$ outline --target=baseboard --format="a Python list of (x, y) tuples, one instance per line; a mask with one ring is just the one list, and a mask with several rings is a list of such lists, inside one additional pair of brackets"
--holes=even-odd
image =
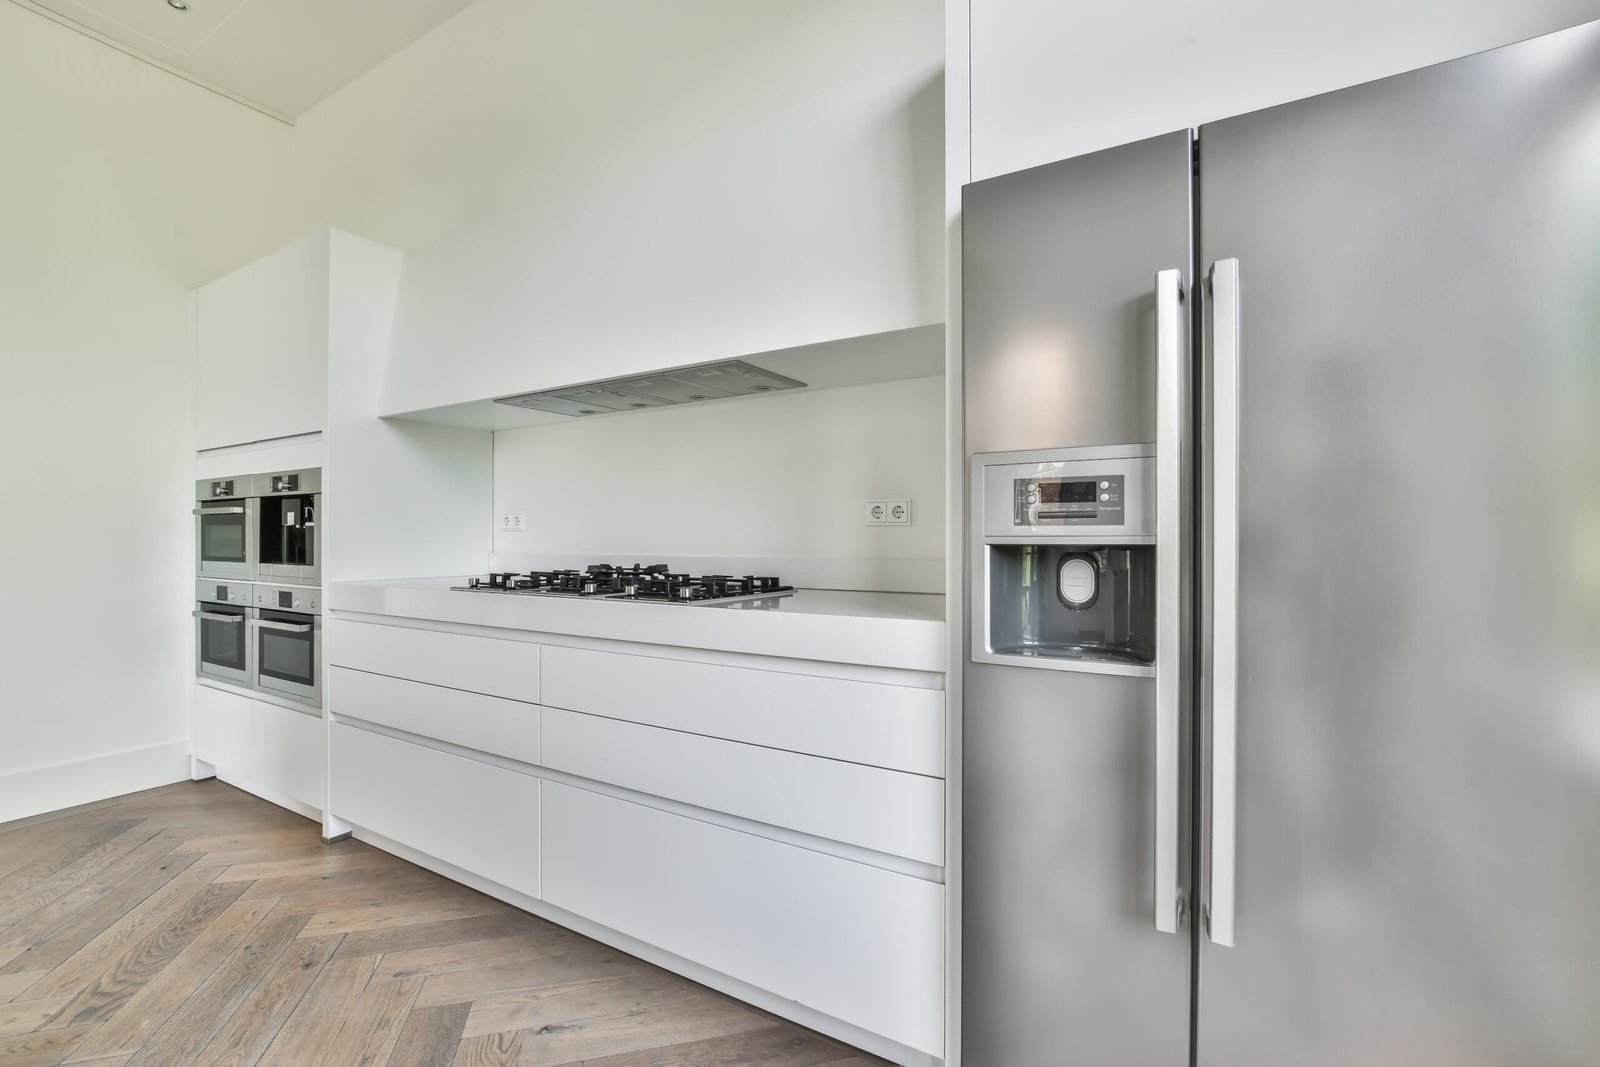
[(0, 775), (0, 823), (111, 798), (190, 779), (189, 741), (182, 739), (142, 748)]

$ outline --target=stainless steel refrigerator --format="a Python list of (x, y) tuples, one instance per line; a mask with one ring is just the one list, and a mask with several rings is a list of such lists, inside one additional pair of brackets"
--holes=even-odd
[(963, 198), (964, 381), (969, 555), (963, 745), (963, 1061), (967, 1067), (1390, 1067), (1575, 1067), (1600, 1064), (1600, 22), (1416, 72), (970, 185)]

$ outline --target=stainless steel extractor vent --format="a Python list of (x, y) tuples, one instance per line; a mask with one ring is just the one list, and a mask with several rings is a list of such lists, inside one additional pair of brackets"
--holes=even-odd
[(765, 370), (739, 360), (730, 360), (501, 398), (495, 402), (544, 412), (577, 417), (654, 408), (730, 397), (745, 396), (805, 387), (805, 383)]

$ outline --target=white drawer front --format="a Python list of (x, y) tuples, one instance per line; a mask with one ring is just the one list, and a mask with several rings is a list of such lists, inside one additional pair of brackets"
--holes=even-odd
[(364, 671), (534, 703), (539, 701), (540, 646), (533, 643), (336, 619), (327, 622), (324, 630), (330, 664)]
[(252, 704), (251, 753), (242, 774), (249, 780), (318, 809), (323, 807), (323, 776), (325, 753), (325, 722), (319, 718), (256, 699)]
[(547, 645), (544, 649), (541, 702), (546, 705), (926, 775), (945, 776), (943, 691)]
[(533, 897), (540, 895), (539, 829), (540, 779), (338, 723), (332, 724), (332, 813), (340, 818)]
[(543, 827), (545, 898), (551, 903), (653, 945), (911, 1047), (940, 1056), (943, 1043), (944, 886), (557, 784), (546, 782)]
[(539, 763), (539, 706), (531, 704), (334, 666), (330, 671), (330, 707), (336, 716), (347, 716), (534, 764)]
[(598, 781), (939, 866), (944, 863), (944, 782), (939, 779), (695, 735), (545, 707), (543, 711), (542, 747), (545, 766)]

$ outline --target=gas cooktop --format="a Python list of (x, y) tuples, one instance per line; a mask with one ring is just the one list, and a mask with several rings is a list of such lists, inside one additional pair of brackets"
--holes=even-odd
[(687, 603), (722, 602), (793, 593), (793, 587), (781, 584), (779, 578), (759, 576), (700, 575), (672, 572), (666, 564), (642, 565), (589, 565), (582, 571), (574, 569), (520, 572), (499, 572), (469, 579), (467, 585), (451, 587), (459, 591), (488, 592), (519, 595), (554, 596), (662, 603)]

